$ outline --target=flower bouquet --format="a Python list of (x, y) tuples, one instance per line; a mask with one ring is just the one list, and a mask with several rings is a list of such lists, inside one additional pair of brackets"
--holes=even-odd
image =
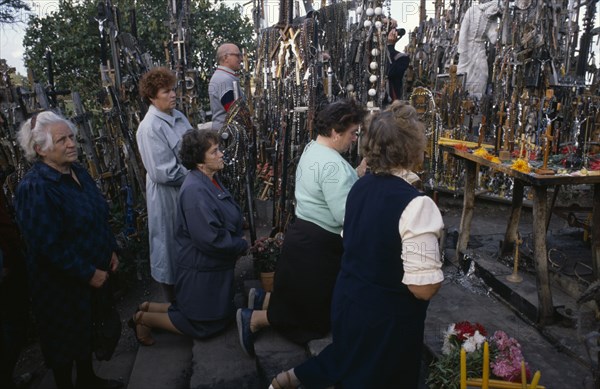
[(274, 237), (262, 237), (258, 238), (250, 249), (250, 253), (253, 255), (255, 268), (258, 272), (263, 273), (271, 272), (275, 271), (277, 261), (280, 255), (283, 242), (283, 234), (278, 234)]
[[(508, 336), (504, 331), (498, 330), (489, 338), (485, 328), (481, 324), (464, 321), (450, 325), (444, 335), (444, 343), (442, 349), (442, 357), (430, 365), (430, 372), (426, 382), (431, 388), (442, 389), (450, 389), (459, 388), (460, 382), (460, 349), (465, 348), (467, 359), (467, 377), (481, 377), (483, 370), (483, 344), (487, 341), (489, 345), (490, 365), (490, 372), (493, 377), (500, 380), (515, 382), (521, 382), (521, 362), (523, 358), (520, 345), (517, 340)], [(525, 362), (527, 380), (531, 379), (531, 371)]]

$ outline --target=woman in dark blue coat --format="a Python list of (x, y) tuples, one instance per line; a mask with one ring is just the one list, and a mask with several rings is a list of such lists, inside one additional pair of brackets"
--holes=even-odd
[(280, 374), (272, 382), (273, 388), (296, 387), (299, 383), (308, 388), (325, 388), (331, 386), (350, 388), (377, 388), (400, 387), (407, 389), (417, 389), (418, 383), (425, 318), (429, 300), (439, 289), (443, 279), (442, 264), (438, 243), (443, 224), (441, 214), (431, 199), (420, 192), (403, 178), (411, 168), (422, 161), (425, 144), (423, 125), (418, 121), (416, 111), (408, 105), (396, 100), (390, 107), (390, 111), (377, 114), (372, 120), (363, 141), (363, 150), (372, 173), (366, 175), (354, 184), (347, 198), (343, 235), (344, 253), (333, 296), (331, 317), (333, 342), (318, 355), (295, 368)]
[(183, 165), (191, 171), (186, 177), (179, 194), (176, 237), (178, 252), (176, 264), (175, 300), (172, 304), (149, 302), (142, 303), (131, 324), (136, 331), (138, 340), (145, 345), (153, 344), (149, 328), (160, 328), (198, 338), (207, 338), (223, 330), (232, 322), (234, 313), (234, 269), (237, 259), (248, 251), (248, 244), (243, 236), (241, 211), (229, 192), (223, 186), (215, 174), (224, 168), (223, 154), (219, 149), (219, 139), (216, 132), (208, 130), (190, 130), (183, 136), (180, 154)]
[(91, 298), (94, 289), (101, 288), (107, 280), (110, 272), (115, 272), (119, 263), (116, 253), (116, 242), (108, 222), (109, 216), (108, 205), (93, 180), (83, 167), (77, 164), (78, 153), (75, 140), (76, 128), (67, 120), (50, 111), (45, 111), (35, 115), (24, 123), (18, 134), (19, 143), (29, 161), (34, 163), (17, 188), (15, 202), (16, 218), (27, 247), (27, 266), (31, 291), (33, 312), (37, 319), (41, 348), (46, 363), (53, 371), (58, 388), (73, 388), (72, 377), (72, 366), (76, 361), (77, 375), (77, 388), (110, 388), (123, 386), (118, 381), (99, 379), (92, 370), (92, 321)]

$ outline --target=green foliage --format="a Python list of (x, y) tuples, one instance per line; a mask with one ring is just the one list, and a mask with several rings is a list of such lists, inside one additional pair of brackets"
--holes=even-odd
[[(438, 360), (433, 362), (429, 367), (429, 375), (426, 381), (430, 388), (445, 389), (458, 389), (460, 386), (460, 348), (455, 348), (448, 354), (443, 356)], [(467, 377), (482, 377), (482, 368), (483, 350), (479, 349), (475, 351), (467, 354)]]
[(96, 22), (89, 18), (96, 13), (96, 6), (93, 1), (87, 0), (77, 3), (71, 0), (59, 2), (58, 11), (43, 18), (35, 16), (30, 18), (23, 42), (25, 49), (24, 57), (27, 68), (32, 71), (35, 79), (41, 81), (43, 85), (48, 82), (46, 54), (47, 49), (52, 51), (55, 86), (56, 90), (75, 90), (80, 92), (84, 100), (93, 100), (94, 94), (101, 86), (99, 74), (99, 35)]
[[(66, 0), (59, 2), (58, 11), (43, 18), (34, 16), (30, 18), (24, 40), (26, 66), (33, 71), (35, 77), (44, 85), (47, 81), (47, 65), (44, 58), (47, 48), (53, 52), (55, 88), (80, 91), (86, 108), (93, 109), (96, 104), (96, 94), (101, 87), (101, 81), (99, 72), (100, 58), (100, 33), (98, 21), (94, 19), (97, 15), (97, 2), (92, 0)], [(214, 68), (216, 48), (222, 43), (227, 42), (237, 43), (240, 47), (253, 51), (253, 31), (249, 19), (241, 16), (241, 7), (228, 8), (223, 1), (190, 0), (190, 11), (188, 33), (189, 48), (190, 52), (188, 68), (198, 70), (200, 75), (199, 91), (206, 91), (210, 77)], [(155, 62), (166, 66), (164, 43), (170, 40), (170, 17), (167, 7), (169, 3), (162, 0), (138, 0), (135, 4), (136, 22), (139, 43), (142, 50), (151, 54)], [(119, 32), (132, 32), (130, 10), (134, 4), (133, 0), (113, 1), (120, 13)]]
[(7, 23), (16, 23), (22, 21), (23, 16), (26, 12), (31, 10), (30, 6), (22, 0), (4, 0), (0, 2), (0, 24)]

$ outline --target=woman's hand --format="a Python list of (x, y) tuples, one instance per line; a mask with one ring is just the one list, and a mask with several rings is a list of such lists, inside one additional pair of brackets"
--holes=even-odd
[(367, 163), (366, 158), (363, 158), (360, 164), (357, 166), (356, 170), (358, 177), (360, 177), (364, 176), (367, 170)]
[(117, 255), (116, 252), (113, 252), (112, 255), (109, 267), (110, 271), (111, 272), (113, 273), (117, 271), (119, 264), (120, 263)]
[(108, 272), (102, 270), (96, 269), (94, 274), (92, 278), (91, 279), (90, 278), (89, 285), (95, 288), (99, 288), (103, 286), (106, 281), (107, 281), (109, 276)]
[(395, 45), (398, 40), (398, 35), (396, 30), (395, 29), (391, 29), (387, 37), (387, 44), (390, 45)]
[(441, 281), (440, 283), (423, 285), (407, 285), (409, 290), (417, 299), (424, 300), (428, 301), (438, 292), (441, 287)]

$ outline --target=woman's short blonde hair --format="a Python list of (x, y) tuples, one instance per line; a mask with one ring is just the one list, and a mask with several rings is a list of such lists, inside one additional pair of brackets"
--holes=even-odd
[(375, 173), (384, 174), (391, 174), (394, 170), (403, 169), (409, 170), (423, 162), (426, 140), (423, 123), (419, 121), (416, 110), (406, 102), (400, 101), (395, 101), (384, 111), (373, 115), (368, 124), (368, 128), (361, 142), (363, 153), (371, 170)]

